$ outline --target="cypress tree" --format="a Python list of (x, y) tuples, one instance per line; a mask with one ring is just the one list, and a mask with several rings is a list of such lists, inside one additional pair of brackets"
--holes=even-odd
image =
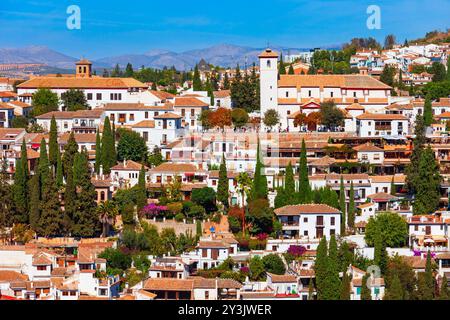
[(318, 300), (327, 300), (327, 282), (326, 280), (328, 272), (328, 245), (325, 236), (320, 241), (320, 242), (317, 248), (316, 258), (315, 262), (314, 267), (316, 278), (316, 284), (317, 296)]
[(75, 211), (73, 219), (73, 228), (72, 228), (74, 236), (85, 237), (93, 237), (100, 229), (100, 224), (96, 212), (96, 194), (95, 189), (91, 181), (91, 176), (89, 168), (88, 157), (85, 152), (75, 154), (74, 167), (74, 183), (76, 187), (76, 202)]
[(252, 188), (251, 189), (251, 198), (252, 200), (261, 199), (267, 199), (267, 192), (268, 194), (267, 185), (267, 179), (263, 171), (264, 170), (264, 166), (262, 162), (261, 163), (260, 152), (260, 144), (258, 139), (257, 151), (257, 155), (255, 171)]
[(371, 275), (367, 273), (363, 276), (362, 280), (361, 289), (361, 300), (372, 300), (371, 289), (368, 287), (367, 282), (370, 276)]
[(439, 300), (449, 300), (450, 298), (450, 294), (448, 288), (448, 281), (446, 276), (444, 275), (442, 278), (441, 286), (440, 289)]
[(286, 168), (285, 185), (284, 183), (285, 194), (287, 198), (287, 205), (291, 205), (295, 204), (295, 182), (293, 169), (291, 164), (290, 161)]
[(308, 300), (313, 300), (314, 298), (314, 294), (313, 279), (311, 276), (309, 280), (308, 295)]
[(311, 188), (309, 182), (307, 163), (306, 146), (304, 139), (303, 138), (302, 143), (299, 165), (299, 185), (298, 202), (301, 204), (309, 203), (310, 202), (311, 192)]
[(67, 174), (65, 189), (64, 194), (64, 213), (63, 224), (64, 234), (67, 235), (71, 234), (73, 226), (73, 219), (75, 215), (76, 207), (76, 187), (73, 180), (73, 167), (69, 167)]
[[(59, 150), (57, 138), (58, 138), (57, 126), (56, 121), (54, 116), (52, 116), (50, 127), (49, 140), (49, 148), (48, 152), (49, 154), (48, 158), (51, 165), (56, 168), (57, 164), (57, 153)], [(52, 172), (54, 172), (53, 169)]]
[(116, 163), (116, 154), (115, 150), (114, 139), (111, 128), (109, 117), (106, 117), (104, 123), (102, 138), (101, 143), (101, 157), (103, 168), (103, 172), (110, 175), (111, 169)]
[(328, 258), (327, 271), (326, 283), (327, 289), (327, 300), (338, 300), (340, 296), (340, 292), (341, 282), (339, 276), (339, 269), (338, 252), (337, 243), (334, 235), (332, 235), (329, 242)]
[(229, 90), (230, 88), (230, 84), (229, 80), (228, 73), (225, 73), (223, 84), (223, 89), (225, 90)]
[(290, 75), (294, 75), (295, 74), (292, 63), (289, 68), (288, 74)]
[(347, 272), (344, 271), (342, 280), (341, 284), (340, 293), (340, 300), (350, 300), (350, 289), (351, 291), (350, 282), (350, 278)]
[(194, 69), (193, 84), (193, 90), (196, 91), (201, 91), (202, 89), (202, 83), (200, 77), (199, 69), (197, 63)]
[(138, 185), (139, 191), (137, 195), (137, 207), (139, 213), (144, 207), (147, 203), (147, 196), (145, 178), (145, 166), (143, 165), (142, 164), (141, 169), (139, 174)]
[(424, 119), (424, 123), (426, 127), (430, 126), (433, 122), (432, 103), (431, 98), (428, 94), (425, 98), (424, 107), (424, 112), (423, 117)]
[(426, 141), (424, 120), (421, 115), (417, 115), (414, 128), (415, 137), (413, 141), (413, 150), (412, 154), (410, 158), (410, 163), (406, 169), (407, 180), (406, 178), (408, 191), (411, 195), (415, 194), (416, 190), (416, 186), (418, 182), (419, 164), (420, 159), (423, 152)]
[(62, 214), (59, 198), (57, 195), (56, 183), (51, 174), (49, 177), (44, 181), (46, 182), (43, 188), (42, 200), (40, 203), (40, 228), (42, 231), (42, 235), (46, 237), (53, 237), (62, 235), (64, 231), (63, 228), (63, 212)]
[(403, 289), (398, 275), (394, 273), (394, 275), (389, 286), (387, 287), (386, 291), (385, 300), (403, 300)]
[(442, 180), (439, 165), (434, 156), (434, 152), (429, 145), (422, 153), (419, 162), (419, 169), (415, 189), (416, 193), (415, 196), (415, 200), (413, 203), (413, 210), (414, 214), (427, 214), (434, 213), (439, 206), (440, 196), (440, 184)]
[(15, 207), (14, 222), (19, 223), (28, 223), (28, 205), (29, 207), (28, 198), (28, 184), (29, 174), (28, 167), (27, 150), (26, 145), (24, 139), (21, 148), (21, 155), (20, 160), (16, 161), (16, 169), (14, 177), (13, 194), (13, 198)]
[(97, 129), (96, 138), (96, 145), (95, 164), (95, 171), (98, 175), (100, 172), (100, 167), (102, 163), (101, 154), (101, 139), (99, 131)]
[(435, 285), (433, 275), (430, 250), (429, 252), (428, 250), (427, 255), (426, 264), (424, 276), (424, 286), (421, 293), (421, 299), (424, 300), (432, 300), (434, 297), (434, 291)]
[(223, 204), (226, 209), (229, 207), (229, 184), (228, 180), (226, 164), (225, 160), (225, 156), (223, 153), (222, 157), (222, 161), (220, 165), (219, 172), (219, 176), (217, 194), (217, 199)]
[(10, 227), (14, 221), (14, 208), (12, 187), (9, 182), (8, 164), (6, 159), (0, 159), (0, 229), (6, 227)]
[(375, 234), (374, 245), (374, 263), (380, 268), (381, 274), (385, 274), (387, 269), (388, 261), (388, 256), (384, 240), (383, 241), (381, 230), (377, 229)]
[(279, 66), (279, 74), (281, 75), (285, 75), (286, 73), (286, 68), (283, 60), (283, 56), (281, 52)]
[(393, 176), (391, 182), (391, 187), (390, 185), (391, 191), (391, 195), (395, 196), (396, 194), (396, 189), (394, 177), (396, 176)]
[(29, 220), (31, 228), (37, 233), (40, 234), (40, 216), (41, 196), (40, 171), (38, 170), (30, 180), (30, 185), (29, 189), (30, 193), (30, 205)]
[(351, 229), (352, 228), (354, 227), (355, 217), (355, 199), (353, 182), (351, 182), (350, 190), (349, 194), (349, 198), (348, 215), (348, 225)]
[[(46, 185), (46, 181), (50, 173), (49, 167), (50, 165), (48, 155), (47, 153), (46, 142), (44, 138), (42, 138), (40, 146), (40, 155), (38, 168), (40, 179), (40, 184), (42, 188)], [(43, 193), (43, 190), (40, 191)]]
[(74, 157), (78, 152), (78, 145), (75, 139), (73, 131), (70, 134), (69, 138), (66, 145), (64, 147), (64, 152), (62, 157), (62, 161), (64, 177), (68, 178), (67, 177), (69, 172), (73, 166)]
[(61, 189), (63, 186), (63, 166), (62, 164), (61, 153), (59, 149), (57, 151), (57, 155), (56, 174), (56, 182), (58, 189)]
[(339, 208), (341, 212), (341, 227), (340, 231), (341, 235), (345, 235), (346, 231), (346, 204), (345, 190), (343, 176), (341, 176), (340, 185), (339, 204)]

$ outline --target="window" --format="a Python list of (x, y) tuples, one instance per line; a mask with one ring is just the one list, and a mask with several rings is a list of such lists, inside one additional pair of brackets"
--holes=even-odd
[(129, 120), (132, 121), (134, 121), (134, 114), (130, 114), (129, 116)]
[(289, 96), (289, 92), (287, 90), (286, 92), (286, 98), (290, 97)]
[(87, 100), (93, 100), (93, 94), (91, 93), (87, 93)]
[(105, 200), (105, 192), (103, 191), (101, 191), (100, 196), (100, 200), (103, 201)]
[(144, 141), (148, 142), (148, 132), (143, 132), (143, 137)]
[(356, 98), (357, 94), (356, 96), (356, 92), (353, 92), (353, 97)]
[(330, 94), (330, 98), (331, 96), (333, 99), (334, 95), (334, 92), (331, 92)]
[(330, 223), (333, 227), (335, 224), (335, 217), (331, 217), (330, 222)]
[(308, 222), (308, 218), (306, 217), (303, 219), (304, 223), (307, 223)]
[(191, 125), (192, 127), (195, 126), (195, 120), (191, 120)]
[(149, 116), (148, 112), (145, 112), (145, 119), (148, 119), (148, 114)]
[(209, 291), (205, 291), (205, 299), (208, 300), (209, 300)]
[(305, 230), (304, 232), (304, 236), (308, 236), (308, 230)]
[(191, 114), (190, 112), (191, 117), (194, 117), (195, 115), (195, 109), (191, 109)]
[(185, 109), (181, 109), (181, 116), (184, 117), (185, 117)]
[(47, 266), (37, 266), (37, 270), (39, 271), (43, 271), (47, 270)]
[(312, 92), (310, 89), (308, 92), (308, 96), (311, 97), (312, 96)]
[(97, 93), (96, 96), (97, 101), (98, 100), (102, 100), (102, 93)]
[(271, 68), (271, 61), (269, 60), (267, 60), (267, 67), (270, 68)]

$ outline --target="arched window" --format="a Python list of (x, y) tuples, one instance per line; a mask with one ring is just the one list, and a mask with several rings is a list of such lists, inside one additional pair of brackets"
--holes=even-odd
[(105, 192), (103, 191), (101, 191), (100, 195), (100, 199), (101, 201), (105, 201)]

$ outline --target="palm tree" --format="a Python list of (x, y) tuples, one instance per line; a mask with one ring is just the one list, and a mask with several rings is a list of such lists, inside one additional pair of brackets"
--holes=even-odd
[(118, 214), (118, 210), (116, 205), (111, 201), (106, 201), (100, 203), (97, 208), (97, 212), (99, 217), (99, 220), (102, 224), (102, 237), (106, 237), (109, 233), (109, 227), (114, 223), (115, 219), (115, 218)]
[(245, 196), (250, 192), (252, 184), (252, 180), (248, 174), (247, 172), (243, 172), (238, 175), (236, 179), (238, 186), (238, 192), (240, 192), (242, 196), (242, 206), (244, 209), (242, 225), (243, 234), (245, 231)]

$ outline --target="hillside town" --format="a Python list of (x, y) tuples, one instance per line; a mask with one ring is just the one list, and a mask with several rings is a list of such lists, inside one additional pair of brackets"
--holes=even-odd
[(144, 76), (149, 69), (134, 70), (131, 63), (98, 76), (91, 61), (85, 58), (77, 61), (71, 74), (30, 75), (27, 79), (0, 78), (0, 300), (436, 300), (450, 300), (450, 42), (397, 44), (389, 37), (383, 47), (352, 44), (340, 51), (317, 51), (295, 56), (268, 48), (258, 54), (258, 64), (219, 69), (200, 58), (196, 68), (170, 83), (156, 78), (160, 73)]

